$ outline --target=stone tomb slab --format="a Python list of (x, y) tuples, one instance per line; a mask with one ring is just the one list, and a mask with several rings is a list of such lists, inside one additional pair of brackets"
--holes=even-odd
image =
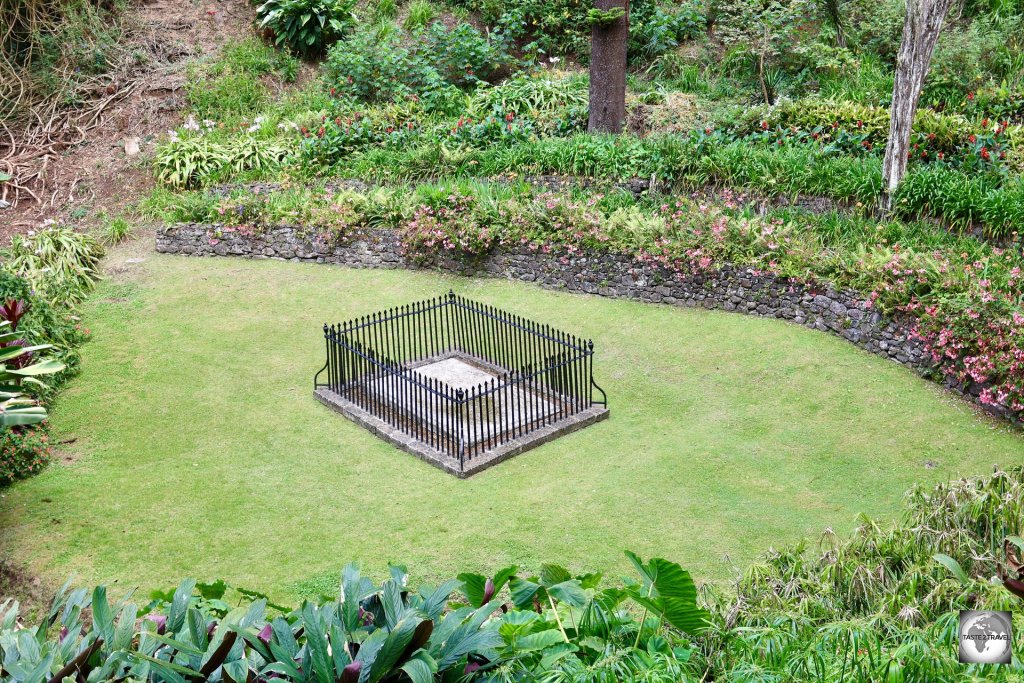
[[(460, 421), (463, 426), (457, 434), (468, 444), (480, 441), (483, 434), (501, 435), (507, 432), (512, 424), (514, 409), (520, 417), (525, 415), (529, 422), (535, 422), (561, 411), (562, 403), (558, 396), (542, 390), (521, 385), (500, 389), (502, 401), (478, 400), (473, 410), (466, 406)], [(427, 360), (415, 365), (413, 369), (424, 378), (437, 380), (456, 390), (468, 391), (501, 376), (500, 370), (487, 367), (484, 362), (462, 355), (450, 355), (444, 358)], [(395, 395), (395, 385), (384, 379), (367, 385), (370, 391), (411, 418), (437, 427), (451, 422), (448, 412), (452, 408), (444, 402), (429, 402), (401, 403), (400, 397)], [(500, 414), (502, 405), (508, 414)]]

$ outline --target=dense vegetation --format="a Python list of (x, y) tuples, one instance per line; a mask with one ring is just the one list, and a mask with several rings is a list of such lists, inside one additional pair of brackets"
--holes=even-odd
[(91, 288), (98, 277), (98, 262), (103, 250), (91, 237), (64, 229), (51, 229), (29, 237), (16, 237), (10, 247), (0, 253), (0, 486), (40, 471), (48, 462), (52, 454), (45, 422), (45, 406), (53, 400), (57, 390), (79, 371), (79, 348), (89, 334), (74, 315), (74, 307)]
[[(697, 585), (680, 565), (657, 557), (646, 561), (627, 551), (635, 573), (610, 586), (598, 573), (574, 575), (564, 567), (546, 563), (535, 576), (511, 566), (488, 576), (468, 572), (435, 586), (410, 587), (407, 568), (392, 564), (388, 579), (377, 585), (350, 564), (341, 573), (338, 592), (290, 609), (252, 591), (187, 579), (176, 590), (155, 591), (146, 605), (109, 597), (105, 588), (61, 590), (35, 629), (20, 627), (18, 603), (0, 604), (0, 657), (8, 679), (19, 683), (73, 675), (89, 680), (134, 679), (177, 682), (189, 679), (374, 682), (379, 681), (587, 681), (818, 680), (927, 681), (1014, 680), (1020, 665), (960, 665), (955, 659), (958, 609), (1013, 609), (1021, 603), (998, 582), (1005, 537), (1024, 549), (1024, 474), (1019, 469), (909, 492), (903, 518), (892, 527), (865, 518), (848, 541), (827, 530), (814, 551), (805, 543), (771, 552), (744, 571), (730, 590)], [(1024, 641), (1016, 628), (1015, 646)]]

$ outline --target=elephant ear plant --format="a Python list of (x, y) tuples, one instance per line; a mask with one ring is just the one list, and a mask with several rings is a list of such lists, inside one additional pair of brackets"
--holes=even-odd
[[(644, 563), (634, 553), (626, 553), (640, 574), (641, 580), (627, 579), (624, 587), (600, 588), (601, 574), (572, 575), (564, 566), (544, 564), (538, 576), (518, 577), (515, 566), (501, 571), (494, 578), (483, 581), (485, 598), (507, 581), (514, 608), (504, 610), (498, 630), (504, 644), (496, 659), (470, 658), (466, 672), (474, 671), (478, 680), (497, 683), (508, 680), (684, 680), (692, 651), (683, 636), (703, 634), (712, 616), (697, 605), (696, 589), (689, 574), (677, 564), (656, 557)], [(472, 575), (459, 575), (472, 602), (478, 591), (479, 578)], [(644, 613), (637, 621), (636, 612)]]
[(32, 363), (31, 359), (36, 352), (52, 348), (51, 345), (27, 346), (15, 330), (17, 321), (25, 312), (24, 303), (8, 300), (0, 310), (0, 314), (6, 319), (0, 320), (0, 427), (4, 428), (37, 424), (47, 417), (46, 409), (24, 393), (24, 384), (46, 387), (37, 377), (61, 372), (65, 366), (58, 361), (46, 360)]

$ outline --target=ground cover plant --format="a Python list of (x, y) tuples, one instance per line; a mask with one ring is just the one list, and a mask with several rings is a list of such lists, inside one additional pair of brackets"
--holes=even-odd
[(1015, 680), (1021, 665), (963, 665), (955, 660), (958, 609), (1013, 609), (1021, 604), (997, 577), (1006, 575), (1007, 548), (1024, 548), (1023, 472), (997, 470), (992, 475), (911, 490), (899, 523), (889, 526), (864, 517), (852, 538), (843, 541), (827, 530), (816, 553), (802, 543), (766, 553), (738, 576), (734, 593), (696, 584), (679, 564), (657, 557), (646, 560), (627, 550), (631, 572), (614, 585), (598, 573), (575, 574), (559, 564), (543, 564), (535, 576), (513, 565), (489, 573), (463, 572), (440, 583), (411, 588), (406, 566), (390, 564), (387, 579), (378, 585), (350, 563), (323, 594), (292, 609), (251, 590), (232, 588), (222, 580), (202, 584), (186, 579), (174, 590), (151, 592), (149, 604), (109, 598), (106, 588), (62, 588), (35, 628), (20, 625), (18, 603), (0, 603), (0, 654), (9, 679), (22, 683), (74, 674), (92, 681), (128, 677), (138, 680), (179, 681), (198, 676), (228, 680), (363, 681), (664, 681), (796, 679), (830, 681), (857, 680), (934, 681)]
[[(60, 577), (73, 570), (89, 583), (130, 576), (147, 590), (191, 573), (259, 587), (279, 599), (295, 599), (297, 583), (336, 568), (337, 557), (358, 557), (368, 571), (379, 572), (399, 556), (418, 566), (417, 575), (435, 584), (454, 573), (514, 564), (528, 568), (585, 550), (590, 561), (569, 563), (573, 573), (593, 567), (626, 570), (620, 547), (675, 558), (704, 579), (725, 579), (731, 561), (748, 562), (767, 545), (796, 539), (826, 526), (848, 527), (858, 512), (884, 516), (894, 512), (899, 494), (917, 481), (934, 482), (984, 469), (1021, 453), (1018, 433), (980, 418), (968, 405), (902, 368), (823, 334), (775, 321), (544, 292), (524, 284), (456, 279), (429, 273), (339, 270), (315, 265), (155, 256), (138, 243), (115, 247), (114, 270), (83, 310), (93, 338), (83, 349), (86, 369), (53, 406), (50, 423), (54, 441), (89, 435), (62, 448), (73, 463), (52, 468), (5, 491), (0, 542), (37, 571)], [(462, 482), (404, 454), (310, 401), (305, 384), (323, 364), (321, 325), (453, 287), (467, 296), (543, 320), (558, 320), (592, 338), (602, 351), (595, 374), (615, 386), (611, 419)], [(426, 540), (438, 534), (473, 560), (436, 552)], [(95, 489), (117, 487), (117, 505), (96, 506)], [(208, 418), (183, 419), (196, 404), (210, 407)], [(155, 564), (133, 549), (143, 544), (166, 561)], [(666, 527), (665, 516), (692, 522)], [(550, 534), (550, 529), (572, 527), (573, 534)], [(113, 403), (103, 398), (115, 390), (122, 399)], [(282, 334), (296, 343), (279, 345)]]

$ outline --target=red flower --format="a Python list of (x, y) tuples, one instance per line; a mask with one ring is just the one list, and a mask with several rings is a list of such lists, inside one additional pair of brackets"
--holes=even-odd
[(969, 142), (972, 144), (974, 144), (975, 143), (977, 139), (975, 135), (973, 134), (971, 134), (968, 138)]
[(767, 130), (769, 125), (767, 121), (765, 120), (764, 119), (761, 123), (761, 126), (762, 130)]

